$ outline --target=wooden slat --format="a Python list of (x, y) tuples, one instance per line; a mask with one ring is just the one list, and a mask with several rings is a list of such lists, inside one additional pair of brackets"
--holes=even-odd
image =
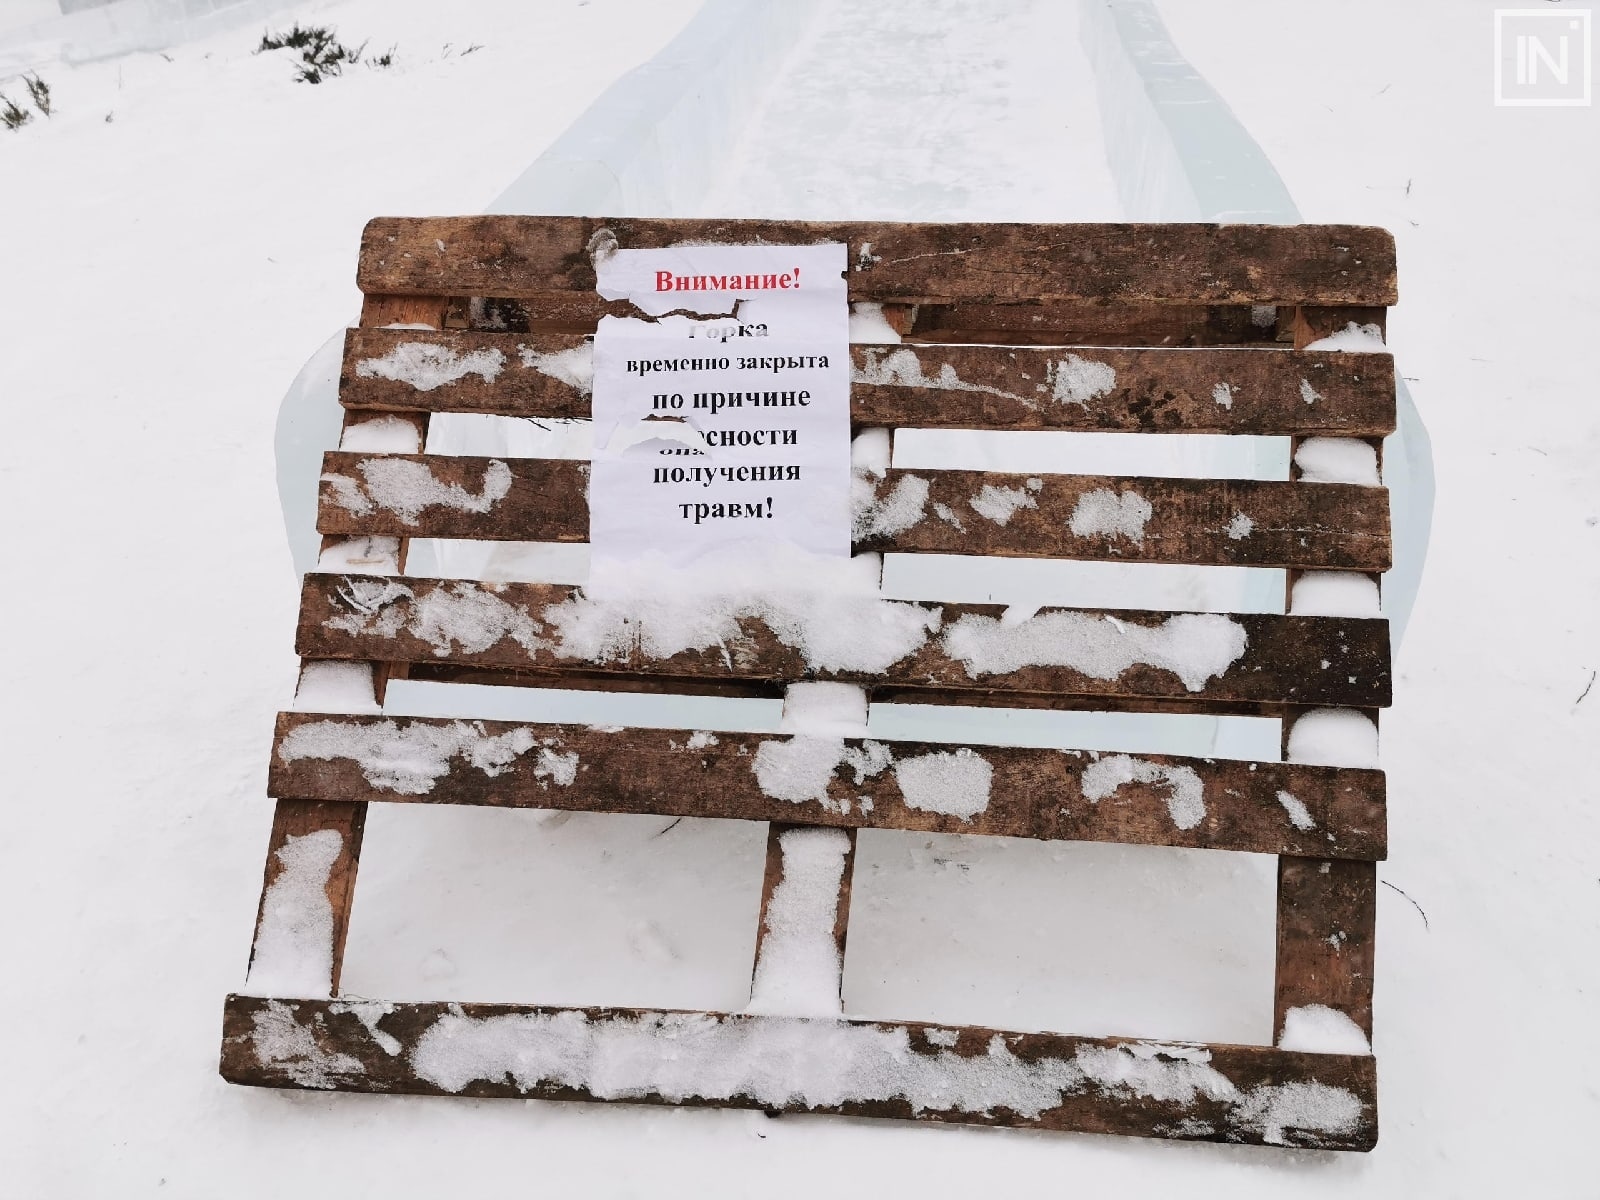
[(1014, 475), (969, 471), (892, 470), (875, 484), (874, 499), (903, 498), (909, 486), (925, 498), (915, 524), (903, 525), (909, 513), (903, 503), (892, 505), (895, 520), (890, 532), (868, 532), (857, 538), (857, 550), (1057, 558), (1182, 564), (1386, 570), (1390, 563), (1388, 493), (1383, 488), (1271, 481), (1134, 478), (1056, 475)]
[(1370, 1038), (1372, 1033), (1372, 1003), (1375, 954), (1376, 866), (1370, 862), (1282, 856), (1279, 861), (1274, 1029), (1281, 1035), (1289, 1009), (1314, 1005), (1327, 1006), (1345, 1014)]
[(1209, 304), (1393, 304), (1396, 299), (1394, 243), (1389, 232), (1375, 227), (1296, 225), (1110, 224), (914, 224), (863, 222), (827, 223), (761, 220), (487, 216), (440, 218), (377, 218), (368, 223), (363, 235), (357, 282), (364, 292), (526, 298), (548, 293), (592, 293), (596, 283), (590, 247), (655, 248), (688, 242), (792, 244), (845, 242), (849, 247), (851, 299), (895, 303), (1008, 303), (1058, 300), (1163, 301)]
[[(911, 489), (923, 498), (914, 524), (904, 503), (894, 505), (895, 522), (887, 532), (876, 529), (870, 509), (859, 515), (855, 548), (859, 551), (963, 554), (1209, 565), (1385, 570), (1391, 563), (1387, 495), (1385, 489), (1337, 484), (1012, 474), (969, 471), (893, 470), (874, 484), (873, 504)], [(330, 453), (324, 459), (316, 528), (326, 534), (582, 543), (588, 538), (587, 464), (568, 460)], [(689, 482), (664, 485), (665, 502), (693, 502), (701, 495), (701, 483), (690, 474)], [(418, 497), (438, 497), (420, 509)], [(1137, 536), (1122, 524), (1132, 518)]]
[[(866, 685), (1002, 693), (1175, 697), (1367, 707), (1390, 703), (1388, 623), (1378, 620), (1267, 615), (1161, 614), (1138, 611), (1045, 610), (1024, 624), (1004, 624), (1002, 605), (934, 605), (863, 598), (840, 606), (821, 598), (791, 618), (823, 639), (843, 622), (868, 622), (910, 649), (882, 670), (812, 665), (751, 607), (718, 623), (703, 647), (658, 654), (648, 649), (647, 615), (629, 606), (612, 609), (587, 600), (570, 586), (396, 577), (315, 574), (304, 580), (297, 650), (305, 657), (430, 662), (501, 668), (571, 669), (594, 675), (700, 678), (787, 682), (827, 679)], [(604, 631), (603, 663), (569, 649), (562, 623), (582, 616), (587, 639)], [(1182, 677), (1175, 667), (1199, 645), (1210, 655), (1238, 655)], [(691, 611), (685, 609), (664, 628), (671, 637)]]
[[(753, 969), (750, 1011), (782, 1013), (799, 1016), (834, 1016), (842, 1012), (842, 984), (857, 838), (855, 830), (822, 829), (812, 826), (772, 822), (768, 831)], [(831, 838), (842, 844), (842, 867), (839, 883), (830, 906), (819, 894), (819, 911), (811, 913), (825, 929), (817, 928), (811, 932), (831, 938), (838, 967), (826, 996), (807, 973), (818, 965), (810, 960), (809, 949), (796, 936), (800, 931), (789, 929), (776, 936), (772, 914), (775, 896), (788, 877), (793, 857), (799, 850), (794, 839)], [(798, 1000), (807, 1007), (792, 1007)], [(802, 876), (801, 889), (808, 885)]]
[[(1348, 1150), (1370, 1150), (1377, 1140), (1376, 1071), (1371, 1057), (1291, 1053), (1263, 1047), (1154, 1043), (907, 1022), (842, 1021), (621, 1009), (568, 1009), (500, 1004), (350, 1002), (228, 996), (220, 1072), (230, 1082), (255, 1086), (381, 1093), (687, 1104)], [(930, 1082), (943, 1075), (952, 1088), (939, 1094)], [(624, 1046), (634, 1052), (608, 1055), (607, 1048)]]
[(1094, 301), (1057, 301), (1048, 303), (992, 305), (981, 304), (921, 305), (906, 341), (936, 343), (986, 343), (1029, 346), (1070, 345), (1144, 347), (1263, 346), (1276, 341), (1276, 307), (1249, 304), (1207, 305), (1144, 302), (1107, 304)]
[(262, 932), (268, 894), (286, 867), (279, 853), (293, 839), (330, 831), (340, 838), (339, 848), (328, 871), (325, 889), (332, 915), (331, 938), (331, 977), (326, 983), (330, 995), (338, 993), (352, 898), (363, 836), (367, 807), (365, 802), (339, 802), (332, 798), (280, 798), (275, 806), (262, 889), (251, 948), (251, 965), (255, 963), (256, 945)]
[[(1382, 436), (1394, 431), (1395, 417), (1393, 362), (1387, 354), (1319, 353), (1245, 349), (1151, 350), (1024, 346), (852, 345), (852, 422), (865, 426), (1329, 436)], [(582, 334), (518, 334), (378, 329), (347, 330), (340, 387), (341, 402), (348, 407), (403, 411), (467, 412), (555, 419), (589, 418), (588, 341)], [(1094, 367), (1103, 390), (1081, 402), (1055, 396), (1061, 363), (1078, 372)], [(429, 379), (426, 391), (406, 380), (403, 362), (425, 352), (455, 368)], [(1304, 403), (1301, 382), (1309, 383), (1320, 397), (1314, 405)]]
[[(589, 536), (588, 487), (589, 463), (571, 459), (527, 459), (432, 455), (402, 455), (335, 452), (324, 454), (316, 524), (319, 532), (344, 536), (381, 533), (388, 536), (583, 543)], [(444, 499), (416, 509), (419, 495)]]
[[(573, 725), (280, 713), (268, 783), (272, 795), (292, 798), (456, 804), (750, 820), (838, 827), (1161, 845), (1263, 853), (1382, 859), (1386, 851), (1385, 786), (1382, 771), (1158, 755), (852, 739), (814, 750), (783, 735), (638, 729), (608, 731)], [(971, 811), (945, 812), (910, 804), (898, 764), (907, 763), (913, 790), (931, 769), (938, 778), (975, 781)], [(834, 759), (820, 794), (781, 799), (767, 793), (785, 763), (816, 752)], [(470, 762), (473, 748), (498, 748), (488, 771)]]

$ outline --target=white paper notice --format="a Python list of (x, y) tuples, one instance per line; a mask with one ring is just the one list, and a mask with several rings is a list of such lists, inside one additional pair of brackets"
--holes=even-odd
[(594, 338), (593, 453), (590, 487), (591, 578), (598, 583), (617, 570), (646, 560), (667, 568), (715, 562), (766, 561), (787, 553), (844, 557), (850, 554), (850, 443), (848, 313), (844, 244), (803, 246), (680, 246), (662, 250), (617, 250), (597, 262), (598, 289), (607, 299), (627, 299), (658, 320), (604, 317)]

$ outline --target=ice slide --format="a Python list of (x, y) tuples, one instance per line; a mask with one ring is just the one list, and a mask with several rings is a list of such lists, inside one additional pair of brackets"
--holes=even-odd
[[(492, 204), (489, 211), (922, 220), (1162, 220), (1295, 222), (1300, 216), (1277, 173), (1223, 102), (1173, 47), (1150, 0), (1012, 3), (1004, 20), (975, 19), (971, 0), (884, 0), (873, 5), (712, 0), (656, 58), (618, 81)], [(852, 965), (847, 964), (846, 996), (852, 1010), (1032, 1027), (1108, 1032), (1270, 1044), (1270, 1012), (1260, 1010), (1251, 981), (1271, 974), (1271, 874), (1251, 857), (1114, 846), (1024, 845), (862, 835), (857, 869), (867, 880), (852, 917)], [(403, 996), (419, 990), (414, 963), (471, 922), (418, 906), (405, 875), (419, 858), (415, 825), (425, 823), (429, 867), (505, 898), (495, 910), (537, 913), (565, 887), (605, 885), (634, 896), (600, 921), (649, 971), (596, 960), (565, 930), (517, 929), (566, 973), (545, 979), (540, 963), (488, 955), (453, 979), (462, 996), (579, 994), (591, 1001), (736, 1008), (738, 972), (717, 966), (748, 960), (747, 929), (719, 914), (754, 911), (748, 889), (760, 839), (735, 824), (661, 836), (656, 818), (573, 818), (556, 848), (500, 813), (398, 812), (381, 805), (370, 820), (368, 840), (392, 845), (366, 858), (345, 981), (359, 992)], [(947, 599), (1282, 611), (1279, 572), (1026, 562), (1000, 579), (964, 577), (959, 561), (889, 561), (885, 590)], [(1284, 478), (1288, 447), (1270, 439), (1081, 435), (966, 435), (897, 437), (896, 465)], [(950, 712), (889, 705), (874, 712), (873, 732), (883, 737), (949, 737), (954, 719), (970, 741), (1276, 758), (1278, 722), (1139, 714), (999, 713)], [(775, 728), (776, 703), (703, 699), (661, 707), (659, 698), (395, 682), (390, 712), (740, 729)], [(321, 451), (337, 440), (339, 334), (308, 364), (286, 398), (278, 429), (280, 490), (297, 572), (315, 564), (314, 506)], [(1395, 522), (1396, 567), (1386, 581), (1384, 603), (1398, 643), (1422, 567), (1433, 494), (1427, 435), (1403, 389), (1400, 426), (1384, 453)], [(582, 581), (584, 547), (447, 547), (414, 543), (412, 572)], [(489, 418), (440, 417), (430, 431), (430, 451), (583, 457), (586, 431)], [(944, 939), (905, 938), (908, 915), (929, 927), (957, 928), (1035, 896), (1029, 911), (1095, 911), (1095, 926), (1054, 929), (1049, 956), (1002, 936), (954, 952)], [(952, 952), (969, 957), (968, 980), (993, 974), (1010, 986), (963, 991), (933, 984)], [(1109, 991), (1091, 976), (1061, 981), (1063, 962), (1111, 962), (1132, 990)], [(515, 866), (495, 866), (479, 852), (489, 823), (518, 846)], [(614, 876), (610, 845), (646, 839), (650, 863)], [(694, 896), (665, 885), (686, 875), (700, 881)], [(1009, 900), (988, 893), (1003, 877)], [(641, 924), (623, 912), (655, 912)], [(1181, 1013), (1163, 997), (1182, 993)]]

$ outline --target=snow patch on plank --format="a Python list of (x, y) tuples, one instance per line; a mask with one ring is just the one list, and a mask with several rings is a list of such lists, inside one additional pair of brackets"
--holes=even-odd
[(864, 350), (865, 365), (852, 368), (852, 382), (865, 385), (914, 387), (935, 390), (980, 393), (1015, 400), (1031, 408), (1037, 405), (1027, 397), (988, 385), (970, 383), (960, 378), (953, 364), (943, 362), (937, 376), (929, 377), (924, 373), (921, 361), (916, 351), (906, 348), (885, 353), (874, 349)]
[(350, 1014), (356, 1016), (375, 1043), (391, 1057), (397, 1057), (403, 1049), (399, 1040), (381, 1029), (379, 1023), (382, 1017), (394, 1012), (395, 1006), (392, 1002), (366, 999), (340, 1001), (329, 1005), (329, 1012), (336, 1014)]
[(687, 651), (722, 649), (747, 641), (741, 621), (759, 620), (785, 645), (798, 651), (813, 669), (879, 673), (919, 649), (939, 626), (943, 609), (880, 599), (876, 594), (878, 568), (875, 556), (859, 556), (827, 568), (817, 565), (805, 587), (775, 579), (771, 590), (731, 592), (663, 592), (659, 574), (643, 569), (638, 580), (619, 580), (599, 598), (575, 591), (567, 599), (542, 610), (539, 619), (499, 598), (490, 585), (459, 581), (421, 593), (398, 581), (344, 576), (336, 586), (337, 603), (348, 610), (325, 620), (326, 627), (354, 635), (393, 638), (404, 632), (427, 643), (436, 655), (483, 652), (509, 638), (532, 656), (544, 652), (565, 660), (599, 663), (665, 659)]
[(418, 391), (431, 391), (457, 382), (471, 375), (478, 375), (485, 383), (493, 383), (507, 362), (504, 353), (497, 349), (489, 348), (461, 354), (447, 346), (424, 342), (407, 342), (399, 345), (384, 356), (364, 359), (356, 363), (356, 372), (359, 378), (380, 378), (408, 384)]
[(328, 996), (332, 986), (334, 915), (326, 890), (332, 869), (344, 847), (343, 835), (336, 830), (326, 829), (287, 838), (275, 855), (280, 869), (263, 897), (262, 910), (246, 986), (246, 994), (261, 995)]
[(279, 743), (278, 756), (285, 764), (303, 760), (348, 760), (357, 764), (370, 787), (400, 795), (426, 795), (438, 780), (449, 774), (456, 759), (492, 778), (504, 774), (524, 756), (536, 751), (531, 776), (542, 788), (571, 786), (575, 780), (580, 758), (575, 751), (564, 751), (558, 738), (538, 739), (530, 728), (520, 727), (490, 736), (478, 722), (456, 721), (442, 725), (415, 723), (404, 725), (388, 720), (376, 723), (321, 721), (298, 725)]
[(1292, 825), (1299, 831), (1306, 832), (1316, 828), (1316, 823), (1305, 804), (1287, 790), (1279, 790), (1276, 794), (1276, 798), (1287, 814)]
[(969, 506), (981, 516), (1001, 526), (1005, 526), (1017, 511), (1024, 508), (1037, 508), (1037, 502), (1034, 495), (1042, 486), (1042, 480), (1030, 479), (1026, 489), (987, 484), (969, 500)]
[(989, 761), (971, 749), (964, 747), (953, 751), (932, 753), (898, 761), (894, 767), (894, 773), (908, 807), (958, 817), (965, 821), (986, 810), (990, 801), (993, 769)]
[(851, 843), (848, 833), (836, 828), (791, 829), (778, 836), (783, 873), (769, 900), (764, 917), (765, 932), (753, 978), (749, 1012), (788, 1016), (830, 1016), (841, 1012), (840, 982), (841, 960), (834, 933), (839, 896)]
[(1253, 533), (1255, 526), (1254, 522), (1247, 514), (1237, 512), (1223, 529), (1231, 540), (1241, 540)]
[(279, 1069), (298, 1086), (316, 1089), (336, 1089), (343, 1082), (366, 1073), (360, 1060), (350, 1055), (324, 1049), (318, 1035), (323, 1022), (320, 1012), (312, 1025), (301, 1024), (291, 1006), (273, 1000), (263, 1009), (252, 1014), (252, 1029), (249, 1037), (252, 1051), (260, 1066)]
[(1074, 354), (1070, 354), (1047, 367), (1046, 381), (1051, 387), (1051, 397), (1057, 404), (1076, 404), (1087, 410), (1089, 402), (1110, 392), (1116, 385), (1116, 372), (1109, 364), (1091, 361)]
[(1226, 383), (1218, 383), (1213, 387), (1212, 395), (1214, 402), (1219, 406), (1225, 409), (1231, 410), (1233, 402), (1233, 390), (1231, 385)]
[(394, 513), (407, 525), (415, 525), (424, 510), (439, 507), (470, 513), (487, 513), (509, 493), (513, 478), (507, 463), (497, 459), (490, 459), (485, 468), (481, 491), (475, 495), (458, 483), (444, 483), (434, 476), (427, 463), (405, 458), (378, 457), (361, 460), (356, 466), (362, 477), (360, 482), (339, 473), (325, 473), (320, 479), (332, 486), (335, 502), (353, 515), (363, 516), (379, 508)]
[(1125, 491), (1120, 494), (1103, 488), (1084, 493), (1079, 497), (1069, 522), (1069, 528), (1078, 537), (1104, 536), (1113, 539), (1122, 537), (1142, 546), (1146, 524), (1153, 514), (1152, 504), (1136, 491)]
[(873, 1026), (823, 1019), (657, 1012), (592, 1018), (581, 1011), (476, 1016), (443, 1014), (421, 1035), (411, 1057), (417, 1076), (447, 1092), (459, 1093), (475, 1082), (510, 1083), (525, 1094), (570, 1087), (610, 1101), (658, 1096), (667, 1101), (741, 1102), (761, 1107), (825, 1109), (864, 1103), (904, 1102), (913, 1112), (992, 1114), (1003, 1109), (1031, 1121), (1085, 1092), (1142, 1098), (1183, 1109), (1201, 1102), (1226, 1105), (1219, 1119), (1229, 1132), (1256, 1134), (1271, 1144), (1315, 1145), (1356, 1132), (1362, 1117), (1362, 1100), (1348, 1090), (1316, 1082), (1261, 1085), (1244, 1092), (1212, 1065), (1209, 1049), (1148, 1043), (1077, 1046), (1070, 1057), (1017, 1057), (998, 1033), (978, 1053), (959, 1053), (957, 1030), (924, 1029), (915, 1047), (907, 1026)]
[(592, 393), (594, 369), (592, 344), (588, 344), (560, 351), (541, 352), (522, 345), (518, 347), (519, 358), (522, 366), (574, 388), (579, 394), (588, 395)]
[(1134, 782), (1159, 786), (1167, 790), (1166, 803), (1170, 818), (1179, 830), (1194, 829), (1205, 817), (1204, 784), (1192, 767), (1159, 763), (1124, 755), (1109, 755), (1092, 762), (1082, 773), (1081, 786), (1084, 798), (1093, 804), (1113, 795), (1124, 785)]
[(851, 492), (852, 514), (852, 535), (857, 541), (876, 536), (893, 536), (912, 528), (924, 519), (930, 490), (928, 480), (915, 474), (902, 475), (888, 494), (880, 498), (876, 487), (865, 473), (857, 472), (853, 475)]
[(1203, 690), (1211, 678), (1223, 675), (1245, 652), (1248, 638), (1243, 625), (1221, 614), (1177, 614), (1153, 626), (1138, 625), (1110, 616), (1053, 610), (1013, 623), (977, 614), (965, 614), (948, 627), (942, 642), (945, 652), (963, 664), (970, 678), (1009, 673), (1033, 666), (1064, 666), (1096, 679), (1113, 680), (1134, 665), (1146, 665), (1173, 672), (1191, 693)]
[(830, 811), (847, 811), (848, 801), (834, 801), (829, 797), (828, 788), (837, 770), (843, 765), (852, 769), (857, 786), (888, 768), (893, 760), (889, 746), (867, 739), (858, 746), (848, 745), (842, 737), (799, 734), (787, 740), (770, 740), (762, 742), (751, 762), (758, 786), (764, 795), (792, 803), (817, 802)]
[(1371, 1054), (1370, 1042), (1358, 1024), (1344, 1012), (1324, 1005), (1314, 1004), (1290, 1008), (1286, 1013), (1278, 1043), (1280, 1049), (1315, 1053), (1361, 1055)]

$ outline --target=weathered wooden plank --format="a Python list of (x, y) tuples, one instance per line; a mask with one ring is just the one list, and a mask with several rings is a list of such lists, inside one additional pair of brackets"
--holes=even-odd
[(892, 470), (873, 483), (872, 505), (857, 513), (856, 548), (868, 551), (1039, 557), (1183, 564), (1387, 570), (1391, 560), (1387, 490), (1375, 487), (1271, 481), (1134, 478), (1063, 475), (1014, 475), (969, 471)]
[(326, 534), (380, 534), (390, 536), (555, 542), (587, 542), (589, 529), (588, 492), (589, 466), (587, 461), (333, 452), (324, 455), (316, 528)]
[(283, 713), (278, 718), (268, 784), (271, 795), (307, 799), (457, 804), (751, 820), (824, 826), (1161, 845), (1262, 853), (1381, 859), (1386, 853), (1385, 783), (1382, 771), (1156, 755), (861, 739), (792, 738), (788, 735), (637, 729), (605, 730), (573, 725)]
[[(856, 548), (877, 551), (958, 553), (1180, 563), (1383, 570), (1390, 564), (1386, 490), (1335, 484), (1303, 486), (1275, 481), (1156, 479), (1083, 476), (1033, 476), (961, 471), (892, 471), (874, 487), (873, 508), (862, 512)], [(587, 539), (587, 464), (572, 461), (333, 453), (325, 456), (318, 529), (333, 534), (578, 542)], [(892, 521), (874, 515), (880, 500), (896, 498)], [(921, 496), (913, 524), (906, 496)]]
[(1350, 1018), (1370, 1040), (1372, 1031), (1372, 1001), (1375, 956), (1376, 866), (1371, 862), (1285, 856), (1279, 859), (1277, 937), (1274, 1027), (1280, 1037), (1290, 1010), (1316, 1005), (1331, 1008)]
[[(288, 871), (304, 872), (306, 865), (299, 856), (308, 852), (316, 859), (312, 872), (321, 871), (324, 857), (327, 861), (324, 889), (330, 909), (328, 979), (317, 981), (318, 990), (337, 995), (367, 810), (366, 802), (342, 802), (327, 798), (280, 798), (276, 805), (269, 843), (262, 890), (251, 947), (250, 970), (264, 967), (275, 974), (286, 966), (283, 961), (259, 962), (257, 957), (263, 949), (263, 930), (269, 930), (267, 937), (305, 937), (305, 931), (271, 930), (272, 925), (298, 922), (298, 897), (275, 898), (274, 888)], [(299, 844), (305, 839), (338, 839), (335, 845)], [(274, 902), (288, 905), (283, 913), (270, 912)], [(298, 880), (291, 880), (291, 891), (298, 891)]]
[(988, 343), (1004, 345), (1070, 345), (1144, 347), (1267, 346), (1276, 342), (1276, 307), (1247, 304), (1211, 305), (1077, 301), (1059, 301), (1047, 303), (991, 305), (979, 304), (923, 305), (916, 308), (917, 318), (911, 330), (902, 332), (908, 341), (934, 343)]
[[(768, 831), (750, 1000), (746, 1011), (787, 1015), (831, 1017), (842, 1013), (843, 964), (846, 946), (856, 844), (856, 830), (772, 822)], [(830, 942), (834, 958), (832, 977), (825, 981), (821, 967), (823, 951)], [(824, 876), (837, 869), (839, 881), (829, 897)]]
[(818, 1113), (1346, 1150), (1370, 1150), (1377, 1138), (1375, 1060), (1366, 1056), (1300, 1054), (1262, 1047), (1159, 1043), (936, 1025), (605, 1008), (573, 1009), (513, 1005), (283, 999), (228, 996), (219, 1072), (231, 1083), (278, 1088), (551, 1100), (615, 1100)]
[(341, 403), (347, 407), (408, 411), (465, 412), (554, 419), (586, 419), (591, 415), (592, 345), (588, 335), (540, 332), (516, 334), (379, 328), (346, 330), (339, 389)]
[(487, 216), (440, 218), (375, 218), (364, 230), (357, 283), (366, 292), (526, 298), (548, 293), (593, 293), (596, 278), (590, 255), (616, 248), (656, 248), (686, 242), (792, 244), (847, 242), (851, 300), (899, 303), (1007, 303), (1061, 300), (1160, 301), (1218, 304), (1390, 305), (1397, 301), (1393, 236), (1380, 228), (1330, 225), (825, 223), (763, 220)]
[[(1247, 434), (1254, 435), (1383, 435), (1394, 430), (1395, 411), (1393, 362), (1388, 354), (1301, 353), (1280, 349), (1142, 349), (1079, 347), (898, 345), (852, 347), (852, 417), (861, 425), (1044, 430)], [(1308, 384), (1318, 392), (1316, 404), (1306, 404), (1303, 387)]]
[(1370, 619), (1047, 609), (1025, 619), (1003, 621), (1003, 606), (921, 604), (866, 596), (765, 594), (726, 598), (659, 596), (597, 600), (570, 586), (316, 573), (304, 580), (297, 646), (303, 657), (433, 662), (496, 668), (570, 669), (596, 675), (795, 681), (825, 679), (875, 686), (1003, 693), (1176, 697), (1370, 707), (1390, 703), (1388, 623)]
[[(1336, 484), (1050, 475), (1015, 475), (973, 471), (891, 470), (883, 480), (867, 480), (855, 515), (857, 551), (960, 554), (1211, 565), (1386, 570), (1391, 562), (1387, 494), (1382, 488)], [(449, 456), (330, 453), (324, 457), (316, 528), (326, 534), (582, 543), (588, 538), (587, 464), (574, 461)], [(678, 467), (686, 482), (663, 485), (664, 503), (698, 500), (702, 486), (694, 467)]]
[[(1395, 416), (1393, 363), (1390, 355), (1231, 349), (1147, 350), (1032, 346), (852, 345), (852, 422), (865, 426), (1329, 436), (1384, 436), (1394, 430)], [(340, 387), (341, 402), (347, 407), (396, 411), (453, 411), (555, 419), (588, 418), (592, 352), (582, 335), (538, 333), (513, 334), (381, 329), (347, 330)], [(1305, 404), (1302, 384), (1310, 384), (1320, 399)]]

